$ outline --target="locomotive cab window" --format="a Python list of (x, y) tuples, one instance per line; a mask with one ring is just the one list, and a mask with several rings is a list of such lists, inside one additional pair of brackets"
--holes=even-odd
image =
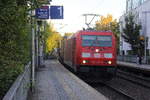
[(112, 36), (108, 35), (82, 35), (82, 46), (92, 46), (105, 47), (111, 47), (112, 45)]

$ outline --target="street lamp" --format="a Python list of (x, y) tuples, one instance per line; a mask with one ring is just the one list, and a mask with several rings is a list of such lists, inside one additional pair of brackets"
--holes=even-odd
[(123, 30), (123, 22), (121, 21), (119, 22), (120, 26), (120, 55), (123, 55), (123, 40), (122, 36)]

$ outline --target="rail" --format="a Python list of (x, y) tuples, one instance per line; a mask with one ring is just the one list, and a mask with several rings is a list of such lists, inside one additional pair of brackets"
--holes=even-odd
[[(118, 55), (117, 58), (118, 61), (121, 61), (134, 63), (138, 63), (138, 60), (136, 55)], [(142, 63), (145, 64), (150, 64), (150, 56), (147, 56), (147, 60), (146, 62), (143, 58)]]
[(30, 87), (30, 74), (31, 76), (30, 65), (31, 65), (29, 62), (29, 64), (25, 66), (25, 71), (20, 75), (18, 77), (12, 86), (6, 94), (3, 99), (4, 100), (26, 100), (27, 99), (28, 91)]

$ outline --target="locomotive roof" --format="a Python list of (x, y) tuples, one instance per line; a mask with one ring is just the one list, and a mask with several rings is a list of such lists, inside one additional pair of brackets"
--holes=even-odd
[(92, 30), (82, 30), (78, 32), (113, 32), (110, 30), (106, 31), (102, 31)]
[(87, 32), (99, 32), (112, 33), (112, 31), (102, 31), (90, 30), (81, 30), (76, 33), (71, 35), (72, 36), (65, 37), (68, 39), (75, 37), (79, 34), (81, 34)]

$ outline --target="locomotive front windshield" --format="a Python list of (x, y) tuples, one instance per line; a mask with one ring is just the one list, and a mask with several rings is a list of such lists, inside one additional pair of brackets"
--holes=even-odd
[(82, 35), (82, 46), (92, 46), (105, 47), (111, 47), (112, 45), (112, 36), (108, 35), (110, 36), (106, 35), (99, 35), (101, 36), (95, 35)]

